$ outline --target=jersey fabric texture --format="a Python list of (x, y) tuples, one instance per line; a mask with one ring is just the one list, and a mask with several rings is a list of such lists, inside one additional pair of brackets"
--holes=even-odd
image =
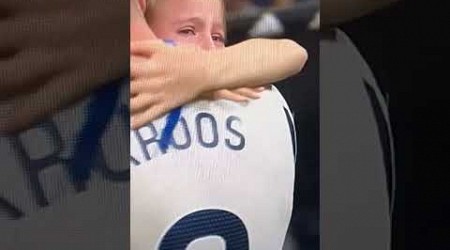
[(293, 197), (295, 162), (295, 142), (293, 120), (286, 103), (276, 88), (272, 88), (263, 92), (260, 99), (244, 105), (223, 100), (217, 101), (200, 101), (183, 107), (180, 119), (173, 132), (173, 137), (167, 150), (160, 148), (158, 142), (165, 124), (165, 117), (146, 125), (138, 130), (130, 132), (131, 210), (131, 250), (152, 249), (282, 249), (291, 215)]

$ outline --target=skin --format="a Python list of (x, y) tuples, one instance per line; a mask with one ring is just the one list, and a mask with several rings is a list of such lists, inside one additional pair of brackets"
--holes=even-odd
[(186, 1), (166, 0), (163, 1), (159, 0), (151, 10), (146, 13), (147, 21), (156, 36), (162, 38), (169, 38), (174, 40), (179, 44), (190, 45), (194, 45), (206, 50), (225, 48), (224, 40), (225, 42), (224, 12), (221, 0), (190, 0)]
[[(131, 21), (130, 33), (131, 41), (152, 40), (159, 43), (154, 33), (150, 28), (146, 28), (146, 24), (143, 18), (142, 9), (145, 9), (145, 1), (130, 1)], [(264, 88), (247, 88), (243, 87), (232, 90), (215, 90), (217, 91), (203, 93), (200, 97), (210, 99), (218, 99), (222, 98), (238, 102), (244, 102), (250, 99), (255, 99), (259, 98), (258, 93), (264, 90)], [(178, 33), (172, 34), (164, 31), (170, 30), (170, 27), (164, 27), (164, 22), (158, 22), (158, 20), (163, 20), (167, 17), (155, 17), (156, 23), (151, 25), (157, 28), (159, 27), (158, 34), (161, 38), (168, 37), (173, 37), (178, 36), (177, 38), (178, 44), (190, 44), (195, 45), (195, 41), (185, 41)], [(221, 47), (223, 47), (223, 42), (225, 34), (223, 32), (223, 27), (221, 27), (221, 34), (215, 34), (215, 39), (220, 38), (221, 42)], [(131, 103), (132, 103), (131, 107), (132, 113), (136, 110), (134, 104), (136, 100), (140, 100), (144, 97), (142, 95), (138, 98), (132, 99)], [(155, 11), (155, 13), (164, 13), (167, 11)], [(132, 56), (132, 61), (137, 61), (136, 58)], [(162, 6), (161, 5), (154, 6), (158, 8)], [(211, 48), (204, 47), (207, 50)], [(147, 15), (151, 14), (147, 11)], [(223, 13), (215, 13), (221, 15)], [(219, 25), (223, 25), (221, 21)]]
[[(0, 6), (0, 122), (0, 136), (15, 134), (27, 129), (39, 122), (47, 119), (55, 113), (77, 102), (113, 79), (127, 75), (129, 66), (128, 53), (120, 37), (125, 36), (128, 29), (127, 23), (120, 20), (127, 20), (128, 13), (123, 9), (127, 5), (115, 0), (111, 1), (100, 0), (96, 1), (81, 0), (76, 2), (64, 0), (60, 1), (52, 0), (46, 1), (44, 5), (39, 1), (24, 1), (2, 0)], [(85, 10), (102, 10), (102, 15), (93, 15)], [(109, 25), (113, 25), (114, 29), (104, 28)]]
[[(224, 48), (225, 32), (222, 1), (213, 1), (206, 5), (200, 1), (195, 2), (190, 5), (180, 1), (180, 4), (174, 5), (165, 1), (160, 1), (154, 6), (152, 6), (151, 11), (146, 11), (147, 24), (152, 28), (151, 32), (156, 36), (160, 38), (169, 38), (175, 41), (179, 44), (192, 45), (197, 46), (205, 50)], [(247, 88), (243, 87), (232, 90), (219, 90), (212, 92), (202, 94), (201, 98), (217, 99), (222, 98), (234, 101), (241, 102), (259, 98), (258, 92), (264, 90), (260, 88)], [(172, 15), (173, 12), (178, 13), (185, 13), (197, 15), (196, 19), (189, 22), (182, 20), (182, 18)], [(208, 13), (209, 16), (204, 16), (205, 20), (198, 18), (198, 13)], [(180, 24), (184, 24), (183, 30), (178, 30)], [(211, 23), (214, 27), (207, 27), (204, 25)], [(207, 20), (212, 18), (221, 18), (214, 20)], [(217, 10), (214, 12), (209, 13), (210, 10)], [(190, 35), (195, 31), (195, 36)], [(139, 7), (145, 8), (143, 4)], [(196, 14), (191, 11), (198, 11)], [(196, 26), (194, 31), (192, 26)]]
[[(175, 3), (170, 1), (160, 1), (148, 11), (146, 13), (146, 19), (155, 36), (162, 38), (170, 38), (180, 45), (192, 45), (205, 50), (221, 49), (225, 47), (225, 41), (224, 12), (221, 0), (215, 0), (205, 3), (200, 0), (188, 2), (183, 1)], [(202, 95), (203, 98), (217, 99), (222, 98), (234, 101), (246, 101), (250, 98), (255, 99), (259, 98), (258, 92), (262, 89), (241, 88), (230, 91), (226, 90), (220, 90)], [(175, 15), (171, 13), (180, 13), (185, 16)]]
[[(174, 108), (197, 99), (200, 95), (213, 91), (228, 89), (234, 89), (242, 87), (256, 88), (273, 83), (297, 73), (301, 70), (307, 59), (307, 53), (302, 47), (290, 40), (253, 39), (225, 48), (223, 41), (225, 34), (222, 2), (218, 0), (188, 0), (180, 2), (175, 0), (166, 0), (157, 3), (152, 12), (147, 15), (148, 21), (155, 35), (162, 38), (169, 38), (178, 42), (179, 46), (173, 49), (155, 41), (131, 42), (131, 69), (132, 79), (131, 90), (132, 98), (130, 102), (132, 115), (131, 126), (135, 129), (159, 117)], [(252, 93), (240, 93), (244, 96)], [(260, 88), (255, 91), (263, 90)]]
[[(87, 6), (91, 9), (103, 9), (108, 11), (99, 16), (105, 20), (101, 22), (93, 21), (80, 23), (52, 22), (45, 30), (51, 32), (51, 36), (37, 28), (24, 30), (27, 34), (19, 32), (23, 22), (38, 24), (33, 19), (53, 13), (59, 14), (68, 11), (73, 15), (84, 14), (86, 8), (77, 8), (77, 5), (66, 4), (61, 5), (59, 1), (50, 1), (43, 5), (31, 5), (27, 2), (21, 4), (16, 1), (5, 0), (0, 7), (0, 12), (9, 11), (9, 15), (1, 19), (0, 26), (5, 28), (0, 39), (2, 62), (2, 70), (10, 67), (15, 69), (28, 68), (27, 73), (19, 76), (12, 70), (1, 71), (2, 79), (0, 87), (0, 135), (14, 134), (26, 129), (47, 118), (54, 113), (85, 97), (95, 89), (102, 86), (107, 80), (126, 74), (127, 64), (119, 54), (116, 59), (108, 60), (117, 63), (109, 66), (95, 60), (105, 58), (97, 53), (117, 51), (114, 44), (109, 42), (100, 42), (104, 49), (97, 49), (91, 53), (77, 53), (72, 58), (69, 54), (61, 57), (61, 51), (54, 55), (45, 50), (46, 46), (52, 43), (51, 39), (57, 31), (61, 46), (66, 44), (67, 52), (73, 51), (71, 45), (90, 44), (86, 36), (72, 36), (72, 30), (76, 29), (85, 34), (91, 30), (95, 30), (99, 41), (104, 40), (112, 41), (119, 34), (108, 34), (113, 29), (104, 29), (104, 23), (115, 23), (121, 11), (116, 8), (108, 8), (110, 1), (84, 1), (78, 6)], [(322, 26), (332, 26), (369, 14), (399, 0), (321, 0), (321, 20)], [(143, 41), (148, 41), (156, 38), (146, 23), (143, 12), (146, 8), (144, 0), (130, 0), (131, 19), (130, 26), (130, 38), (132, 42)], [(33, 47), (37, 49), (34, 54), (16, 52), (27, 51), (31, 46), (21, 42), (24, 35), (40, 39), (34, 39)], [(64, 74), (57, 78), (36, 80), (41, 75), (51, 73), (54, 68), (60, 68)], [(106, 66), (93, 74), (89, 73), (93, 66)], [(158, 112), (154, 111), (146, 118), (152, 120), (159, 116)], [(163, 49), (156, 50), (145, 52), (149, 54), (163, 51)], [(15, 54), (20, 56), (10, 57), (4, 61), (6, 55)], [(63, 61), (53, 60), (52, 56), (65, 59)], [(13, 22), (11, 17), (24, 17)], [(149, 47), (148, 43), (133, 46)], [(28, 65), (40, 65), (32, 70)], [(37, 35), (29, 32), (34, 30), (39, 32)], [(64, 29), (59, 27), (62, 23), (66, 24)], [(71, 65), (67, 64), (68, 58), (72, 60)], [(81, 75), (85, 75), (85, 79), (77, 78)], [(45, 64), (42, 60), (47, 60), (50, 64)], [(62, 88), (67, 90), (63, 92), (58, 91)], [(169, 103), (166, 108), (161, 110), (169, 110)], [(215, 88), (210, 85), (209, 90)]]
[(145, 8), (145, 1), (139, 0), (130, 0), (130, 41), (132, 42), (150, 40), (156, 40), (157, 38), (149, 27), (145, 19), (144, 12)]

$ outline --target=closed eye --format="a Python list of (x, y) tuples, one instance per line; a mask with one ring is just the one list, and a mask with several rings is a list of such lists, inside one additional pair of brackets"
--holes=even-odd
[(180, 29), (178, 32), (179, 34), (186, 35), (195, 35), (195, 29), (191, 27), (187, 27), (187, 28)]
[(214, 34), (216, 35), (212, 35), (212, 39), (216, 42), (225, 43), (225, 39), (222, 35), (218, 34)]

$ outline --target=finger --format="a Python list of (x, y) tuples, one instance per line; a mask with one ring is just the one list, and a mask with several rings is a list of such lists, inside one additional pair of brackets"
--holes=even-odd
[(166, 46), (166, 45), (163, 40), (159, 39), (155, 39), (151, 40), (147, 39), (148, 40), (135, 41), (131, 41), (130, 43), (130, 47), (131, 49), (136, 48), (140, 48), (144, 47), (151, 48), (165, 48)]
[(146, 124), (155, 120), (161, 117), (169, 112), (170, 110), (167, 106), (161, 105), (156, 105), (140, 113), (132, 115), (131, 118), (131, 127), (132, 129), (136, 129), (140, 128)]
[(207, 92), (205, 93), (204, 93), (198, 96), (195, 100), (195, 101), (202, 100), (207, 100), (212, 101), (216, 99), (214, 95), (214, 92)]
[(132, 11), (132, 16), (130, 22), (130, 41), (140, 41), (144, 40), (155, 39), (154, 35), (148, 26), (143, 15), (135, 15)]
[(147, 94), (140, 94), (133, 97), (130, 100), (130, 111), (132, 114), (136, 113), (141, 112), (147, 108), (151, 107), (152, 104), (156, 103), (158, 99), (155, 95)]
[(144, 63), (148, 61), (149, 60), (148, 58), (137, 55), (131, 55), (130, 58), (130, 65), (134, 63), (136, 64), (137, 63)]
[(98, 72), (93, 76), (87, 73), (92, 69), (80, 69), (70, 73), (62, 74), (53, 77), (50, 81), (33, 92), (21, 95), (0, 104), (0, 132), (4, 132), (13, 133), (30, 127), (34, 124), (41, 121), (51, 115), (83, 98), (96, 89), (107, 83), (111, 76), (106, 73), (102, 75)]
[(38, 87), (45, 83), (56, 75), (65, 68), (70, 66), (68, 60), (61, 60), (65, 57), (64, 53), (61, 54), (51, 50), (30, 50), (26, 51), (23, 51), (8, 59), (0, 61), (0, 78), (2, 82), (2, 90), (0, 93), (0, 100), (7, 96), (11, 97), (22, 93), (33, 91)]
[[(60, 6), (52, 6), (40, 3), (39, 6), (31, 4), (30, 1), (16, 1), (23, 3), (19, 3), (16, 10), (10, 10), (4, 14), (7, 18), (1, 18), (0, 27), (2, 34), (0, 37), (0, 44), (3, 45), (12, 43), (21, 46), (34, 46), (43, 44), (47, 46), (59, 46), (62, 44), (67, 45), (71, 41), (80, 41), (95, 34), (96, 36), (105, 34), (103, 31), (99, 32), (97, 31), (100, 25), (106, 24), (111, 21), (108, 15), (118, 13), (101, 13), (105, 15), (90, 15), (85, 12), (84, 18), (83, 22), (75, 22), (68, 16), (76, 16), (83, 13), (80, 8), (75, 9), (71, 5), (57, 4)], [(88, 35), (79, 35), (83, 38), (74, 38), (74, 34), (81, 34), (90, 34)], [(121, 27), (115, 30), (123, 30)], [(96, 33), (90, 33), (96, 31)], [(58, 34), (56, 37), (54, 34)], [(114, 10), (113, 8), (108, 8)]]
[(152, 95), (160, 93), (163, 90), (160, 90), (161, 87), (159, 82), (160, 81), (155, 78), (156, 79), (133, 79), (130, 84), (130, 94), (132, 95), (147, 94), (152, 94)]
[(248, 102), (248, 98), (244, 96), (240, 95), (229, 90), (220, 90), (215, 92), (214, 91), (213, 97), (214, 95), (214, 99), (223, 99), (232, 101), (237, 102)]
[[(42, 22), (37, 22), (36, 18), (32, 18), (30, 14), (26, 15), (1, 18), (0, 27), (2, 34), (0, 37), (0, 47), (9, 46), (14, 46), (23, 47), (32, 36), (36, 40), (36, 33), (33, 33), (33, 31), (38, 30), (42, 30)], [(16, 11), (12, 10), (5, 10), (4, 15), (17, 15)], [(37, 42), (35, 40), (33, 42)], [(26, 29), (23, 28), (26, 27)]]
[(134, 55), (138, 55), (146, 57), (150, 57), (156, 52), (163, 49), (169, 47), (162, 42), (163, 41), (157, 40), (152, 40), (150, 41), (145, 41), (131, 42), (130, 45), (130, 54)]
[(131, 57), (130, 58), (130, 75), (131, 79), (136, 79), (145, 75), (145, 66), (143, 65), (146, 63), (141, 61), (142, 57), (139, 59)]
[(151, 59), (144, 59), (141, 57), (130, 57), (130, 73), (131, 79), (135, 79), (143, 77), (149, 78), (158, 75), (159, 70), (155, 63), (152, 62)]
[(233, 90), (233, 92), (242, 96), (244, 96), (253, 99), (258, 99), (260, 98), (259, 93), (258, 91), (253, 89), (247, 88), (238, 88), (240, 89)]

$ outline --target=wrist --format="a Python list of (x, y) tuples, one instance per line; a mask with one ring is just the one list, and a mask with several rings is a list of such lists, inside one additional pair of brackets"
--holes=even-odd
[(206, 51), (202, 50), (198, 57), (200, 65), (201, 76), (200, 83), (201, 90), (201, 94), (204, 94), (212, 92), (218, 89), (217, 85), (220, 80), (220, 76), (217, 62), (211, 51)]
[(204, 60), (206, 67), (206, 77), (204, 82), (205, 86), (205, 91), (209, 92), (213, 92), (218, 90), (225, 89), (229, 87), (230, 79), (232, 76), (228, 70), (229, 65), (225, 62), (231, 61), (226, 58), (226, 53), (223, 54), (224, 50), (214, 50), (212, 51), (205, 51), (205, 56), (206, 60)]

